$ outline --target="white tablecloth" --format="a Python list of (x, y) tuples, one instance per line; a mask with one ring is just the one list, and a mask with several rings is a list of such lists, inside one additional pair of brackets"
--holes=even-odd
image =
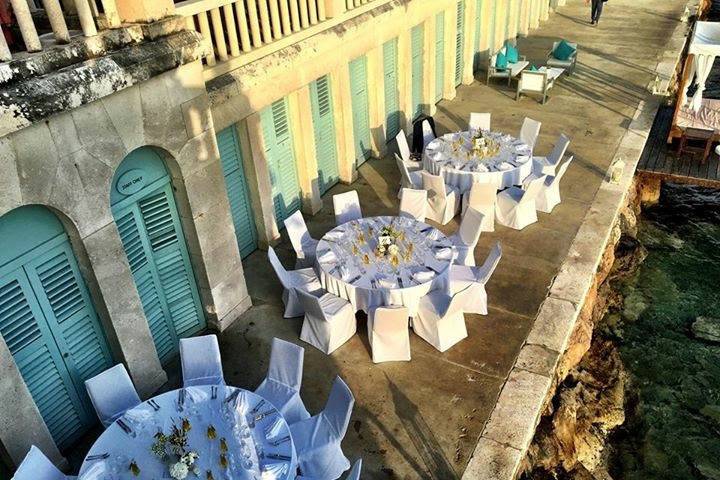
[[(378, 306), (400, 305), (408, 307), (410, 316), (416, 316), (419, 300), (430, 291), (447, 287), (449, 268), (453, 254), (452, 242), (440, 231), (424, 223), (402, 217), (372, 217), (346, 223), (328, 232), (317, 245), (316, 268), (322, 285), (329, 292), (349, 301), (355, 309), (367, 312)], [(380, 228), (392, 223), (394, 229), (404, 232), (404, 238), (398, 241), (400, 249), (398, 268), (394, 268), (387, 257), (377, 258), (374, 253)], [(412, 251), (410, 258), (403, 258), (412, 243)]]
[[(134, 436), (125, 432), (117, 421), (107, 428), (92, 447), (80, 471), (79, 480), (170, 479), (168, 468), (150, 451), (155, 435), (160, 429), (167, 434), (174, 423), (180, 425), (183, 418), (187, 418), (192, 426), (188, 434), (188, 448), (200, 454), (196, 464), (199, 468), (199, 478), (189, 474), (188, 479), (196, 478), (207, 479), (207, 470), (212, 471), (214, 480), (234, 479), (291, 480), (296, 476), (296, 457), (288, 424), (270, 403), (254, 393), (232, 387), (217, 386), (216, 399), (212, 399), (212, 390), (210, 386), (186, 388), (184, 405), (181, 412), (178, 407), (179, 389), (152, 398), (159, 409), (158, 411), (148, 401), (127, 412), (120, 420), (131, 429)], [(226, 470), (220, 466), (220, 438), (226, 439), (228, 452), (226, 457), (230, 465)], [(133, 460), (140, 469), (140, 476), (134, 476), (128, 469)], [(211, 424), (216, 431), (216, 439), (208, 439), (208, 428)], [(108, 454), (107, 459), (91, 460), (88, 456)]]
[[(432, 141), (426, 148), (423, 154), (423, 168), (434, 175), (442, 175), (446, 183), (460, 189), (461, 193), (468, 193), (473, 182), (486, 183), (495, 183), (501, 189), (520, 184), (532, 172), (532, 152), (530, 146), (512, 136), (496, 132), (484, 132), (485, 135), (498, 142), (500, 146), (500, 151), (495, 157), (480, 159), (472, 157), (472, 144), (470, 131), (447, 134)], [(454, 150), (453, 143), (461, 139), (463, 144)]]

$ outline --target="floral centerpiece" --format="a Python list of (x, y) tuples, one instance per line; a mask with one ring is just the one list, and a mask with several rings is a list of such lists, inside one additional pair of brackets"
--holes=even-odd
[(499, 150), (499, 144), (494, 140), (484, 135), (482, 131), (479, 129), (472, 139), (472, 152), (475, 157), (484, 158), (492, 157), (498, 154)]
[(159, 432), (154, 436), (155, 440), (151, 448), (152, 453), (167, 465), (170, 476), (176, 480), (183, 480), (188, 477), (191, 473), (195, 476), (199, 474), (197, 466), (195, 464), (199, 456), (196, 452), (189, 449), (188, 444), (188, 433), (191, 429), (191, 425), (188, 419), (183, 419), (180, 425), (173, 424), (170, 434)]
[(376, 254), (378, 257), (385, 256), (397, 257), (399, 253), (399, 247), (397, 244), (398, 239), (402, 237), (402, 232), (394, 229), (391, 224), (387, 226), (382, 227), (377, 238)]

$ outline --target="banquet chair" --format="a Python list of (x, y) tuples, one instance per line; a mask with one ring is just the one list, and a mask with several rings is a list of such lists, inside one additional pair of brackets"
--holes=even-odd
[(482, 130), (489, 131), (491, 127), (491, 113), (471, 113), (469, 121), (469, 130)]
[(537, 221), (536, 205), (535, 201), (541, 190), (547, 176), (543, 176), (530, 182), (526, 190), (516, 187), (511, 187), (499, 193), (497, 197), (496, 215), (496, 219), (500, 224), (517, 230), (521, 230), (527, 226)]
[(470, 191), (463, 196), (462, 207), (463, 216), (470, 206), (483, 214), (483, 223), (480, 231), (489, 232), (494, 232), (494, 226), (495, 212), (497, 193), (497, 183), (487, 183), (473, 182)]
[(540, 132), (541, 127), (541, 123), (526, 116), (520, 130), (519, 138), (520, 140), (530, 146), (530, 149), (533, 150)]
[(341, 194), (337, 194), (333, 196), (333, 202), (336, 224), (339, 225), (346, 223), (352, 220), (357, 220), (362, 218), (361, 209), (357, 192), (355, 189)]
[(401, 198), (399, 210), (399, 216), (415, 219), (420, 222), (425, 222), (427, 207), (427, 191), (407, 188), (401, 188)]
[(432, 128), (429, 121), (426, 119), (422, 121), (423, 146), (423, 152), (427, 145), (431, 142), (436, 138)]
[(362, 458), (359, 458), (354, 464), (351, 470), (345, 480), (360, 480), (360, 475), (362, 468)]
[(406, 166), (409, 171), (414, 171), (422, 169), (422, 165), (420, 161), (414, 158), (407, 140), (407, 137), (404, 130), (401, 129), (399, 133), (395, 137), (398, 150), (399, 156)]
[(396, 163), (401, 174), (401, 188), (408, 188), (417, 189), (422, 188), (422, 179), (420, 171), (409, 171), (405, 162), (396, 154), (395, 155)]
[(555, 206), (561, 203), (560, 188), (560, 182), (573, 159), (571, 155), (568, 160), (560, 166), (556, 175), (554, 176), (547, 176), (536, 199), (536, 210), (546, 213), (551, 213)]
[(473, 292), (470, 287), (451, 295), (442, 290), (432, 291), (421, 299), (417, 315), (413, 321), (413, 329), (417, 335), (441, 352), (445, 351), (468, 336), (464, 318), (463, 310)]
[(543, 175), (555, 175), (558, 166), (563, 158), (570, 143), (569, 139), (566, 135), (561, 133), (549, 155), (545, 156), (533, 156), (532, 174), (525, 181), (534, 179)]
[(101, 423), (106, 427), (110, 426), (113, 422), (125, 414), (125, 412), (139, 405), (141, 401), (131, 380), (123, 364), (119, 364), (85, 381), (86, 389), (92, 404)]
[(274, 337), (271, 348), (270, 361), (267, 374), (265, 378), (254, 392), (270, 402), (284, 417), (288, 424), (292, 424), (310, 417), (310, 415), (305, 407), (300, 395), (302, 379), (304, 356), (304, 349), (297, 345)]
[(179, 339), (179, 347), (183, 380), (184, 387), (207, 385), (225, 385), (220, 351), (217, 336), (213, 334), (202, 336)]
[(296, 260), (295, 269), (312, 267), (315, 261), (315, 256), (318, 240), (313, 239), (310, 235), (303, 217), (302, 213), (298, 210), (289, 217), (284, 220), (284, 224), (291, 242), (296, 254)]
[(13, 480), (73, 480), (78, 477), (64, 475), (36, 446), (32, 445), (29, 451), (16, 470)]
[(373, 363), (378, 363), (390, 361), (407, 361), (411, 360), (408, 322), (409, 312), (407, 308), (402, 306), (391, 306), (389, 307), (378, 307), (369, 311), (367, 327), (369, 342), (371, 346)]
[(502, 249), (499, 241), (489, 253), (484, 263), (481, 267), (464, 266), (452, 266), (450, 273), (450, 288), (452, 292), (457, 293), (467, 288), (471, 289), (464, 307), (464, 312), (468, 313), (486, 315), (488, 314), (487, 305), (487, 295), (485, 286), (491, 277), (502, 256)]
[(305, 311), (305, 316), (301, 331), (300, 338), (328, 355), (345, 343), (355, 334), (357, 328), (354, 309), (348, 301), (330, 293), (326, 293), (320, 297), (312, 295), (302, 290), (297, 290), (298, 297)]
[(455, 261), (456, 264), (471, 266), (475, 266), (474, 250), (480, 237), (484, 220), (484, 215), (473, 207), (469, 207), (463, 216), (457, 232), (450, 237), (457, 255)]
[(305, 313), (301, 303), (297, 297), (297, 291), (301, 290), (309, 292), (322, 292), (322, 287), (314, 270), (310, 268), (288, 271), (283, 267), (277, 255), (272, 247), (268, 247), (268, 258), (275, 272), (283, 287), (282, 299), (285, 306), (284, 318), (291, 318), (300, 316)]
[(290, 431), (296, 450), (298, 466), (301, 475), (307, 478), (329, 480), (338, 479), (342, 473), (350, 468), (350, 463), (342, 451), (341, 443), (347, 431), (355, 399), (351, 391), (340, 377), (336, 376), (327, 401), (324, 410), (318, 414), (310, 418), (290, 425)]
[(427, 218), (444, 225), (451, 221), (459, 211), (460, 203), (460, 194), (458, 189), (453, 186), (446, 185), (442, 176), (433, 175), (425, 170), (421, 172), (422, 177), (423, 189), (427, 191), (427, 205), (428, 209), (427, 214)]

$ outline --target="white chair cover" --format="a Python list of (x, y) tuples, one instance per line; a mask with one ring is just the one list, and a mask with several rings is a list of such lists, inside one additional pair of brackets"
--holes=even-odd
[(392, 307), (379, 307), (371, 311), (368, 317), (368, 336), (372, 351), (373, 362), (378, 363), (390, 361), (407, 361), (411, 360), (408, 321), (409, 313), (406, 307), (390, 306)]
[(305, 313), (300, 302), (297, 297), (296, 289), (300, 289), (309, 292), (318, 292), (322, 290), (320, 282), (316, 275), (315, 271), (311, 268), (302, 269), (289, 272), (283, 267), (272, 246), (268, 247), (268, 258), (277, 276), (284, 288), (282, 298), (285, 305), (284, 318), (291, 318), (301, 316)]
[(541, 189), (536, 199), (536, 206), (537, 210), (546, 213), (551, 213), (555, 206), (561, 203), (560, 188), (560, 182), (573, 159), (572, 155), (565, 163), (560, 166), (557, 173), (554, 177), (546, 177)]
[(525, 191), (517, 187), (512, 187), (501, 192), (497, 197), (496, 218), (499, 223), (503, 225), (517, 230), (521, 230), (527, 226), (537, 221), (537, 217), (535, 200), (540, 192), (547, 177), (543, 176), (532, 181)]
[(302, 214), (299, 210), (283, 221), (292, 245), (296, 253), (296, 260), (295, 269), (312, 267), (315, 261), (315, 254), (318, 240), (313, 239), (310, 235)]
[(491, 128), (491, 113), (471, 113), (469, 121), (469, 130), (484, 130), (489, 131)]
[(402, 188), (401, 193), (401, 198), (399, 210), (399, 215), (402, 216), (412, 218), (421, 222), (425, 222), (427, 209), (427, 193), (425, 190), (421, 190), (406, 188)]
[[(533, 157), (533, 176), (536, 178), (543, 175), (555, 175), (558, 166), (563, 158), (570, 143), (569, 138), (564, 134), (560, 134), (550, 154), (546, 157)], [(527, 178), (524, 183), (528, 182)]]
[(270, 363), (266, 377), (255, 392), (273, 404), (282, 414), (289, 424), (311, 418), (300, 396), (300, 391), (302, 379), (304, 356), (304, 349), (297, 345), (277, 338), (273, 338), (271, 349)]
[(433, 175), (426, 171), (421, 171), (422, 177), (423, 189), (427, 191), (428, 198), (427, 203), (428, 205), (427, 218), (444, 225), (448, 223), (458, 213), (460, 205), (460, 195), (458, 190), (454, 187), (446, 185), (442, 176), (437, 175)]
[(64, 480), (77, 478), (64, 475), (61, 471), (57, 469), (53, 463), (43, 454), (41, 450), (33, 445), (28, 453), (18, 467), (12, 480)]
[(183, 383), (185, 387), (205, 385), (225, 385), (220, 351), (217, 336), (213, 334), (209, 335), (180, 339), (179, 346), (183, 379)]
[(141, 401), (125, 368), (121, 363), (85, 381), (85, 385), (92, 404), (102, 424), (107, 427), (124, 414), (127, 410), (139, 405)]
[(419, 161), (413, 159), (407, 139), (405, 132), (401, 129), (399, 133), (395, 137), (399, 155), (401, 159), (405, 164), (410, 172), (422, 169), (422, 163)]
[(346, 223), (352, 220), (356, 220), (362, 218), (362, 214), (357, 191), (353, 190), (340, 194), (333, 195), (333, 202), (336, 222), (337, 226)]
[(314, 479), (338, 479), (343, 472), (350, 468), (350, 463), (342, 451), (341, 444), (349, 423), (354, 403), (354, 398), (350, 390), (340, 377), (336, 377), (331, 390), (324, 410), (319, 414), (290, 426), (291, 433), (297, 453), (299, 470), (302, 476)]
[(356, 461), (348, 475), (345, 480), (360, 480), (360, 475), (362, 468), (362, 460), (361, 458)]
[(497, 186), (493, 183), (487, 183), (473, 182), (470, 191), (463, 196), (462, 213), (464, 215), (468, 207), (471, 207), (483, 214), (483, 223), (480, 231), (489, 232), (494, 232), (495, 211), (497, 192)]
[(457, 254), (455, 263), (463, 265), (475, 266), (474, 250), (480, 237), (484, 220), (484, 215), (470, 206), (463, 216), (458, 230), (451, 238), (456, 250)]
[(430, 142), (436, 138), (429, 121), (426, 119), (422, 121), (423, 145), (423, 151)]
[(395, 155), (396, 163), (401, 174), (401, 188), (409, 188), (418, 189), (422, 187), (422, 179), (420, 171), (416, 171), (410, 172), (407, 167), (407, 165), (396, 153)]
[(433, 291), (421, 300), (418, 316), (413, 320), (413, 328), (414, 332), (442, 353), (463, 339), (467, 337), (467, 331), (464, 319), (463, 308), (472, 292), (472, 288), (467, 288), (451, 296), (442, 291)]
[(536, 121), (528, 117), (525, 117), (520, 132), (519, 139), (531, 147), (533, 150), (541, 128), (541, 122)]
[(454, 266), (451, 271), (451, 292), (456, 293), (468, 288), (473, 292), (468, 294), (464, 309), (465, 313), (471, 313), (484, 315), (488, 315), (487, 296), (485, 285), (489, 280), (498, 264), (502, 255), (502, 251), (499, 241), (489, 253), (482, 267)]
[(314, 346), (326, 354), (330, 354), (355, 335), (357, 326), (354, 311), (351, 305), (348, 301), (326, 292), (320, 299), (301, 290), (297, 290), (300, 301), (305, 310), (305, 316), (300, 337), (304, 341)]

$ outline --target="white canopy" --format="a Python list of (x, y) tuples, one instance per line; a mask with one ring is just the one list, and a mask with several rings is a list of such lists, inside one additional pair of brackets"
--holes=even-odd
[(684, 106), (687, 99), (687, 92), (692, 82), (697, 86), (697, 90), (691, 102), (692, 110), (698, 111), (702, 103), (702, 95), (705, 89), (705, 84), (713, 65), (715, 57), (720, 54), (720, 22), (714, 22), (698, 21), (695, 25), (693, 36), (690, 44), (688, 52), (690, 56), (688, 66), (690, 70), (688, 76), (691, 81), (685, 86), (680, 99), (681, 106)]

